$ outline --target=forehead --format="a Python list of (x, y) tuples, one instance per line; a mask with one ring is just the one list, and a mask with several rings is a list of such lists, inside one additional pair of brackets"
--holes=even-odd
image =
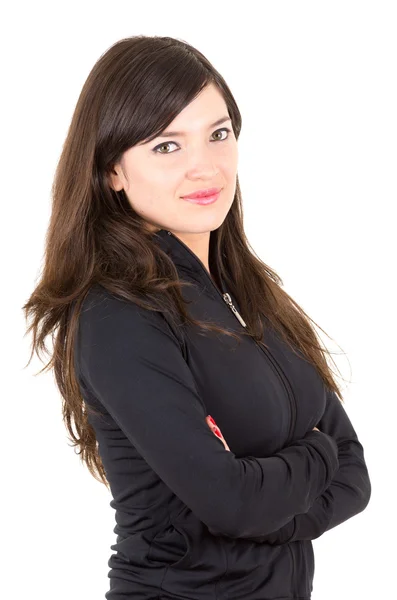
[(193, 132), (202, 128), (206, 128), (218, 125), (223, 118), (229, 118), (227, 106), (223, 97), (220, 91), (213, 83), (205, 87), (174, 119), (165, 130), (175, 135), (176, 133), (180, 134)]
[(173, 120), (169, 125), (155, 136), (152, 136), (139, 144), (137, 145), (142, 145), (150, 142), (154, 139), (169, 137), (178, 137), (182, 138), (191, 135), (200, 134), (220, 125), (227, 122), (231, 122), (226, 103), (219, 89), (212, 84), (205, 87)]

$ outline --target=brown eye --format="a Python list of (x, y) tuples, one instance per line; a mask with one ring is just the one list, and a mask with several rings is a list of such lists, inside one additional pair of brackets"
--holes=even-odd
[[(175, 143), (173, 142), (166, 142), (161, 144), (154, 149), (155, 152), (157, 148), (158, 149), (159, 149), (167, 147), (171, 144)], [(160, 152), (160, 151), (157, 153), (162, 154), (168, 154), (171, 152)]]
[[(231, 131), (227, 128), (223, 128), (218, 130), (212, 135), (219, 134), (223, 131), (229, 132)], [(222, 138), (218, 140), (215, 141), (224, 141), (222, 140), (227, 139), (228, 136), (224, 137), (226, 138)]]

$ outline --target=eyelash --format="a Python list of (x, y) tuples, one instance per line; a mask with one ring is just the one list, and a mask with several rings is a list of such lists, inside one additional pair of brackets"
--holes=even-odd
[[(170, 144), (176, 144), (176, 142), (171, 141), (167, 141), (158, 145), (152, 149), (153, 154), (154, 153), (161, 154), (171, 154), (174, 152), (167, 152), (163, 153), (157, 152), (157, 149), (165, 145)], [(225, 131), (229, 133), (231, 133), (231, 129), (225, 127), (214, 131), (213, 134), (216, 133), (220, 131)], [(214, 142), (221, 142), (225, 141), (229, 138), (229, 134), (226, 138), (217, 140), (211, 140)]]

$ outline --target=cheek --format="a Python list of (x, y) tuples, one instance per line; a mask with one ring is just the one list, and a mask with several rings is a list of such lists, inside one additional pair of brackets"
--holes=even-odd
[(226, 168), (223, 171), (223, 177), (225, 181), (225, 185), (227, 186), (228, 194), (230, 194), (234, 197), (237, 180), (237, 165), (232, 164), (228, 164)]
[(161, 164), (153, 164), (147, 171), (150, 175), (148, 178), (146, 175), (144, 181), (141, 177), (140, 188), (146, 190), (146, 197), (150, 196), (152, 197), (165, 198), (176, 189), (179, 189), (181, 180), (183, 180), (185, 176), (185, 172), (181, 165), (169, 160), (167, 161), (165, 157)]
[(172, 214), (176, 209), (177, 204), (174, 199), (178, 200), (177, 193), (175, 190), (181, 189), (178, 183), (177, 185), (168, 187), (164, 185), (156, 186), (151, 185), (151, 189), (141, 190), (141, 195), (138, 201), (134, 201), (134, 209), (143, 217), (154, 220), (158, 220), (163, 215), (168, 213)]
[(132, 187), (127, 195), (130, 204), (137, 214), (143, 216), (147, 216), (155, 211), (157, 206), (159, 205), (159, 201), (156, 196), (156, 193), (146, 185), (142, 185), (142, 183), (135, 182), (135, 184), (130, 186)]
[(218, 165), (222, 170), (225, 175), (229, 179), (235, 177), (237, 171), (238, 161), (238, 150), (237, 145), (233, 145), (228, 147), (219, 159)]

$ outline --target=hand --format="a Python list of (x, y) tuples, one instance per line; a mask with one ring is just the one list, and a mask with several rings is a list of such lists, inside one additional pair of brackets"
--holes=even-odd
[(313, 430), (315, 430), (320, 431), (317, 427), (314, 427)]
[(224, 446), (227, 451), (231, 451), (225, 440), (220, 430), (217, 426), (213, 418), (209, 415), (207, 415), (206, 419), (205, 417), (206, 422), (209, 427), (218, 438), (223, 442)]

